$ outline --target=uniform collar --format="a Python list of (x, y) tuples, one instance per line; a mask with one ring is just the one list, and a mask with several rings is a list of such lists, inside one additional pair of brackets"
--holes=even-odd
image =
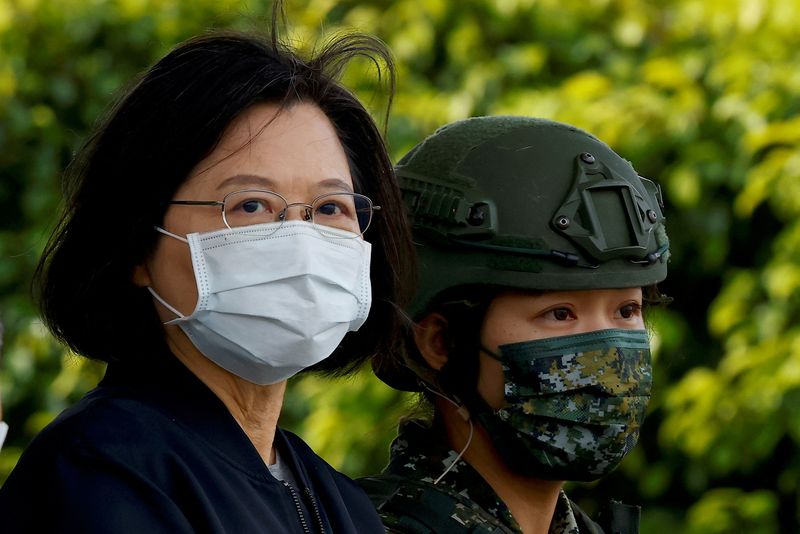
[[(413, 420), (401, 424), (397, 438), (392, 442), (390, 462), (384, 473), (431, 484), (452, 462), (459, 454), (455, 451), (449, 448), (443, 435), (433, 430), (428, 422)], [(521, 532), (519, 526), (507, 507), (490, 486), (468, 463), (461, 459), (435, 487), (441, 491), (465, 498), (473, 502), (504, 526), (514, 532)], [(553, 519), (548, 534), (578, 534), (580, 530), (572, 505), (563, 490), (559, 495)]]

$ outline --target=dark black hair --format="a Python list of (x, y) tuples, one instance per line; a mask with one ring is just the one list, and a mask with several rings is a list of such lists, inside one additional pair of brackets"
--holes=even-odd
[(257, 103), (273, 102), (286, 107), (302, 102), (318, 105), (334, 126), (348, 158), (355, 189), (382, 207), (364, 237), (372, 244), (372, 270), (373, 306), (367, 321), (358, 332), (349, 334), (332, 356), (316, 369), (337, 374), (350, 371), (377, 352), (390, 350), (397, 338), (397, 308), (404, 306), (413, 274), (413, 251), (400, 194), (380, 131), (359, 100), (337, 81), (348, 61), (359, 56), (370, 58), (389, 82), (389, 106), (394, 87), (394, 69), (390, 52), (379, 39), (360, 34), (339, 35), (307, 60), (281, 43), (275, 36), (275, 21), (271, 37), (217, 31), (181, 43), (143, 74), (140, 80), (113, 105), (65, 172), (66, 209), (38, 264), (35, 286), (43, 318), (55, 336), (81, 355), (104, 361), (143, 361), (167, 351), (164, 332), (149, 292), (132, 282), (133, 269), (152, 253), (159, 235), (153, 226), (160, 225), (172, 196), (194, 167), (213, 150), (232, 121)]
[(438, 372), (431, 369), (418, 349), (415, 338), (416, 322), (406, 316), (403, 334), (396, 350), (380, 354), (372, 360), (373, 371), (387, 385), (400, 390), (427, 393), (427, 388), (433, 387), (460, 398), (467, 394), (473, 394), (478, 381), (481, 331), (485, 314), (491, 301), (503, 288), (486, 284), (472, 284), (452, 287), (439, 292), (415, 319), (421, 319), (433, 313), (441, 314), (447, 321), (447, 328), (442, 333), (450, 355), (444, 366)]
[[(428, 308), (431, 312), (440, 313), (447, 320), (447, 327), (443, 333), (444, 340), (449, 350), (448, 359), (436, 375), (437, 385), (444, 392), (459, 399), (463, 402), (470, 402), (477, 394), (480, 366), (481, 333), (485, 317), (491, 302), (503, 290), (490, 285), (469, 285), (446, 289), (437, 295)], [(408, 356), (424, 361), (415, 344), (407, 346)], [(429, 401), (433, 400), (428, 390), (422, 391)]]

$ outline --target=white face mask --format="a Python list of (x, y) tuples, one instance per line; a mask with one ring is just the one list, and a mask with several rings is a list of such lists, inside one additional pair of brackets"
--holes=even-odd
[(349, 330), (354, 332), (365, 322), (371, 305), (370, 264), (371, 244), (345, 231), (333, 229), (325, 230), (332, 236), (323, 236), (309, 222), (290, 221), (283, 223), (271, 223), (188, 235), (186, 239), (158, 228), (160, 232), (189, 244), (198, 291), (197, 305), (191, 315), (184, 316), (148, 287), (154, 297), (179, 317), (164, 324), (177, 324), (201, 353), (220, 366), (243, 379), (262, 385), (280, 382), (330, 356)]

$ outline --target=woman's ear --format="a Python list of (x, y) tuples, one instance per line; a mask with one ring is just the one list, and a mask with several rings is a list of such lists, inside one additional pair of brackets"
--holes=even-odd
[(449, 325), (447, 319), (442, 315), (438, 313), (431, 313), (418, 322), (414, 328), (414, 337), (416, 345), (420, 353), (430, 368), (439, 371), (447, 363), (450, 349), (448, 330)]
[(152, 283), (148, 267), (147, 268), (146, 262), (142, 262), (134, 267), (132, 276), (132, 280), (135, 285), (139, 287), (148, 287), (152, 286)]

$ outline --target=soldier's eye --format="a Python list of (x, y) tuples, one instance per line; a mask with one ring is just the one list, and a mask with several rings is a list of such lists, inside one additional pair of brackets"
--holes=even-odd
[(573, 313), (569, 308), (563, 307), (548, 310), (547, 314), (553, 319), (557, 321), (565, 321), (576, 318)]
[(641, 305), (638, 303), (628, 303), (620, 308), (619, 311), (620, 316), (624, 319), (629, 319), (637, 317), (641, 314)]

